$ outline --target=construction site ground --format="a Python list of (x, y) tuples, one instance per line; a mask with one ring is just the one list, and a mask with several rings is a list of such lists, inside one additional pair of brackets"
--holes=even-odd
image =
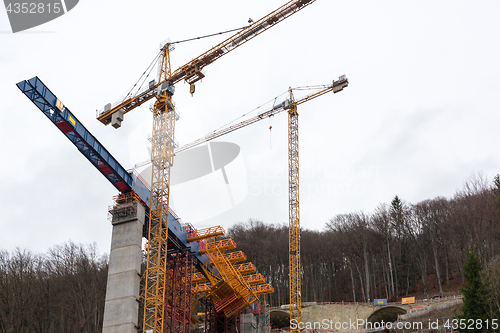
[[(353, 323), (360, 319), (366, 320), (377, 311), (385, 308), (384, 322), (388, 322), (386, 318), (392, 318), (396, 322), (400, 312), (399, 319), (402, 324), (406, 323), (406, 327), (412, 327), (412, 329), (392, 329), (391, 332), (413, 332), (418, 331), (425, 332), (431, 332), (431, 330), (427, 330), (433, 322), (432, 327), (443, 325), (448, 319), (451, 321), (455, 315), (459, 313), (462, 306), (462, 302), (461, 298), (453, 297), (438, 299), (431, 299), (423, 301), (418, 301), (415, 305), (423, 307), (411, 309), (408, 305), (394, 304), (390, 304), (386, 306), (377, 306), (365, 303), (325, 304), (311, 305), (302, 309), (302, 321), (306, 326), (308, 322), (312, 328), (305, 331), (314, 332), (347, 332), (351, 331), (356, 332), (361, 332), (358, 328), (351, 330), (352, 326), (345, 329), (335, 329), (335, 323)], [(271, 315), (271, 323), (275, 332), (280, 331), (285, 332), (289, 331), (289, 327), (282, 325), (290, 320), (286, 316), (287, 312), (279, 309), (274, 309)], [(324, 326), (314, 330), (314, 323), (320, 323)], [(324, 323), (329, 323), (330, 327), (325, 329)], [(438, 320), (438, 325), (433, 324)], [(362, 330), (362, 332), (368, 332), (368, 330)], [(369, 332), (376, 332), (376, 329)], [(392, 328), (396, 328), (395, 323)], [(377, 330), (381, 332), (384, 330)], [(406, 312), (406, 314), (400, 314)]]

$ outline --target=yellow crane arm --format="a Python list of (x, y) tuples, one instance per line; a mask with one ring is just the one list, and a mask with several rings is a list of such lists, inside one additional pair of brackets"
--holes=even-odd
[[(324, 89), (295, 101), (288, 99), (269, 110), (249, 119), (215, 132), (182, 146), (175, 150), (176, 153), (192, 148), (202, 143), (207, 142), (224, 135), (249, 125), (277, 114), (285, 110), (288, 110), (292, 108), (293, 104), (299, 105), (332, 91), (335, 93), (341, 91), (348, 86), (348, 80), (344, 74), (336, 81), (334, 81)], [(146, 165), (143, 162), (142, 165)]]
[[(193, 84), (205, 76), (201, 71), (204, 67), (265, 31), (302, 9), (311, 4), (317, 0), (292, 0), (264, 17), (248, 26), (211, 49), (190, 61), (173, 72), (166, 80), (152, 84), (135, 95), (113, 105), (109, 104), (105, 106), (103, 110), (99, 111), (97, 115), (97, 119), (106, 125), (110, 124), (115, 113), (119, 113), (114, 117), (123, 118), (124, 114), (141, 105), (156, 96), (157, 91), (159, 87), (163, 87), (167, 80), (171, 86), (184, 79), (188, 84)], [(163, 47), (169, 47), (168, 43)]]
[[(349, 83), (347, 77), (343, 74), (338, 80), (333, 82), (325, 88), (313, 94), (304, 97), (296, 101), (295, 102), (289, 99), (275, 106), (270, 110), (266, 111), (244, 121), (217, 131), (215, 131), (203, 137), (175, 149), (175, 154), (197, 146), (201, 144), (212, 140), (239, 129), (275, 115), (285, 110), (289, 110), (293, 104), (299, 105), (323, 95), (330, 92), (336, 93), (343, 90)], [(138, 163), (133, 167), (137, 168), (151, 164), (151, 160), (149, 159)]]
[(292, 0), (249, 26), (235, 34), (227, 39), (173, 72), (169, 80), (173, 84), (183, 80), (190, 84), (194, 83), (205, 76), (201, 71), (205, 66), (209, 64), (255, 37), (290, 16), (314, 2), (316, 0)]

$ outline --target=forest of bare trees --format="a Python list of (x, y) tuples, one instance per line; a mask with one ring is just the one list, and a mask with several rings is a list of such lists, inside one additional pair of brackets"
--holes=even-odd
[(100, 332), (102, 325), (107, 276), (107, 257), (99, 255), (94, 246), (86, 246), (69, 243), (53, 247), (44, 255), (31, 253), (27, 250), (16, 249), (11, 254), (0, 250), (0, 332), (11, 333), (37, 332), (42, 333), (81, 332)]
[[(500, 179), (497, 175), (491, 183), (483, 177), (477, 176), (467, 181), (462, 189), (449, 199), (440, 197), (412, 204), (396, 196), (388, 203), (382, 203), (371, 213), (357, 212), (335, 216), (325, 223), (322, 231), (301, 230), (302, 300), (326, 302), (345, 301), (369, 302), (376, 298), (394, 299), (407, 295), (426, 297), (452, 290), (456, 292), (464, 280), (463, 265), (471, 246), (484, 264), (484, 279), (492, 309), (500, 310)], [(108, 265), (107, 257), (97, 253), (95, 246), (76, 245), (71, 242), (51, 248), (46, 254), (34, 254), (27, 250), (17, 249), (11, 252), (0, 251), (0, 333), (50, 332), (99, 332), (102, 326)], [(273, 305), (289, 304), (288, 275), (288, 224), (271, 224), (253, 220), (232, 225), (227, 234), (234, 239), (238, 247), (275, 288), (275, 293), (268, 296), (268, 301)]]
[[(495, 301), (499, 307), (500, 289), (500, 266), (500, 177), (496, 176), (491, 184), (483, 176), (477, 175), (468, 180), (462, 189), (449, 199), (439, 197), (411, 204), (396, 196), (388, 204), (382, 203), (371, 213), (358, 212), (336, 215), (326, 223), (322, 231), (303, 230), (301, 236), (302, 284), (302, 300), (326, 302), (343, 301), (369, 302), (376, 298), (396, 299), (408, 295), (416, 295), (423, 298), (443, 294), (446, 290), (458, 292), (458, 286), (464, 283), (463, 265), (470, 245), (484, 263), (488, 264), (491, 290), (497, 292)], [(288, 232), (286, 224), (269, 224), (259, 221), (251, 220), (229, 228), (230, 235), (275, 288), (275, 293), (269, 297), (271, 305), (288, 304)]]

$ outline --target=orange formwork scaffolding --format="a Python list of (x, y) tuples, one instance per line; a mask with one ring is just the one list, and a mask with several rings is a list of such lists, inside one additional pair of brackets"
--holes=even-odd
[(202, 242), (200, 241), (199, 253), (201, 254), (205, 254), (209, 251), (214, 247), (216, 247), (220, 250), (222, 251), (231, 250), (236, 248), (236, 244), (232, 239), (228, 238), (224, 239), (213, 242)]
[(215, 227), (211, 227), (202, 229), (196, 229), (190, 232), (189, 233), (187, 238), (188, 242), (192, 242), (201, 240), (215, 237), (222, 236), (225, 234), (225, 230), (220, 226), (213, 226)]
[(265, 283), (265, 278), (262, 274), (258, 273), (260, 274), (255, 274), (243, 276), (243, 278), (248, 285), (252, 285), (256, 284)]
[(256, 266), (250, 262), (246, 263), (245, 263), (234, 266), (236, 270), (242, 274), (255, 273), (256, 271)]
[(237, 314), (246, 307), (258, 301), (257, 297), (250, 288), (241, 275), (234, 267), (232, 263), (246, 259), (246, 255), (241, 251), (225, 254), (215, 245), (215, 241), (212, 240), (213, 245), (207, 245), (207, 254), (211, 263), (218, 271), (222, 279), (221, 281), (214, 285), (207, 296), (213, 303), (217, 312), (223, 312), (226, 317), (231, 317)]

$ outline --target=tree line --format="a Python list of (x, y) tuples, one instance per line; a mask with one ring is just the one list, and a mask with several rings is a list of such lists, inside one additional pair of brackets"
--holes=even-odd
[[(324, 224), (323, 230), (301, 230), (302, 301), (336, 302), (341, 301), (371, 302), (376, 298), (398, 299), (407, 295), (427, 297), (443, 293), (464, 284), (469, 274), (463, 267), (472, 249), (481, 263), (481, 280), (485, 286), (483, 290), (491, 319), (500, 316), (500, 175), (491, 182), (478, 175), (467, 181), (462, 189), (449, 199), (440, 197), (411, 204), (396, 196), (388, 203), (379, 204), (372, 213), (358, 212), (336, 215)], [(0, 333), (46, 332), (100, 332), (102, 327), (108, 266), (108, 257), (98, 253), (95, 246), (69, 243), (52, 247), (46, 254), (35, 254), (27, 250), (0, 251)], [(266, 298), (272, 306), (289, 304), (288, 255), (288, 225), (250, 221), (237, 223), (228, 229), (228, 234), (247, 255), (248, 260), (254, 263), (276, 291)]]
[[(469, 248), (473, 249), (485, 266), (483, 272), (484, 278), (493, 297), (493, 305), (500, 309), (500, 208), (500, 175), (490, 182), (482, 175), (474, 175), (464, 185), (452, 198), (439, 197), (411, 204), (396, 196), (388, 203), (380, 203), (372, 213), (358, 212), (337, 215), (326, 222), (322, 231), (301, 230), (302, 301), (334, 302), (339, 301), (371, 302), (375, 299), (384, 298), (395, 301), (407, 295), (430, 297), (443, 294), (447, 290), (457, 290), (465, 281), (464, 265)], [(261, 221), (250, 220), (236, 224), (229, 229), (228, 234), (247, 255), (248, 259), (254, 263), (276, 290), (267, 298), (272, 305), (289, 304), (288, 275), (288, 224), (268, 224)]]
[(62, 245), (54, 246), (45, 254), (34, 254), (27, 250), (16, 249), (10, 253), (0, 250), (0, 332), (11, 333), (37, 332), (42, 333), (79, 332), (100, 332), (102, 328), (108, 265), (108, 257), (98, 254), (95, 246), (78, 245), (70, 242)]

